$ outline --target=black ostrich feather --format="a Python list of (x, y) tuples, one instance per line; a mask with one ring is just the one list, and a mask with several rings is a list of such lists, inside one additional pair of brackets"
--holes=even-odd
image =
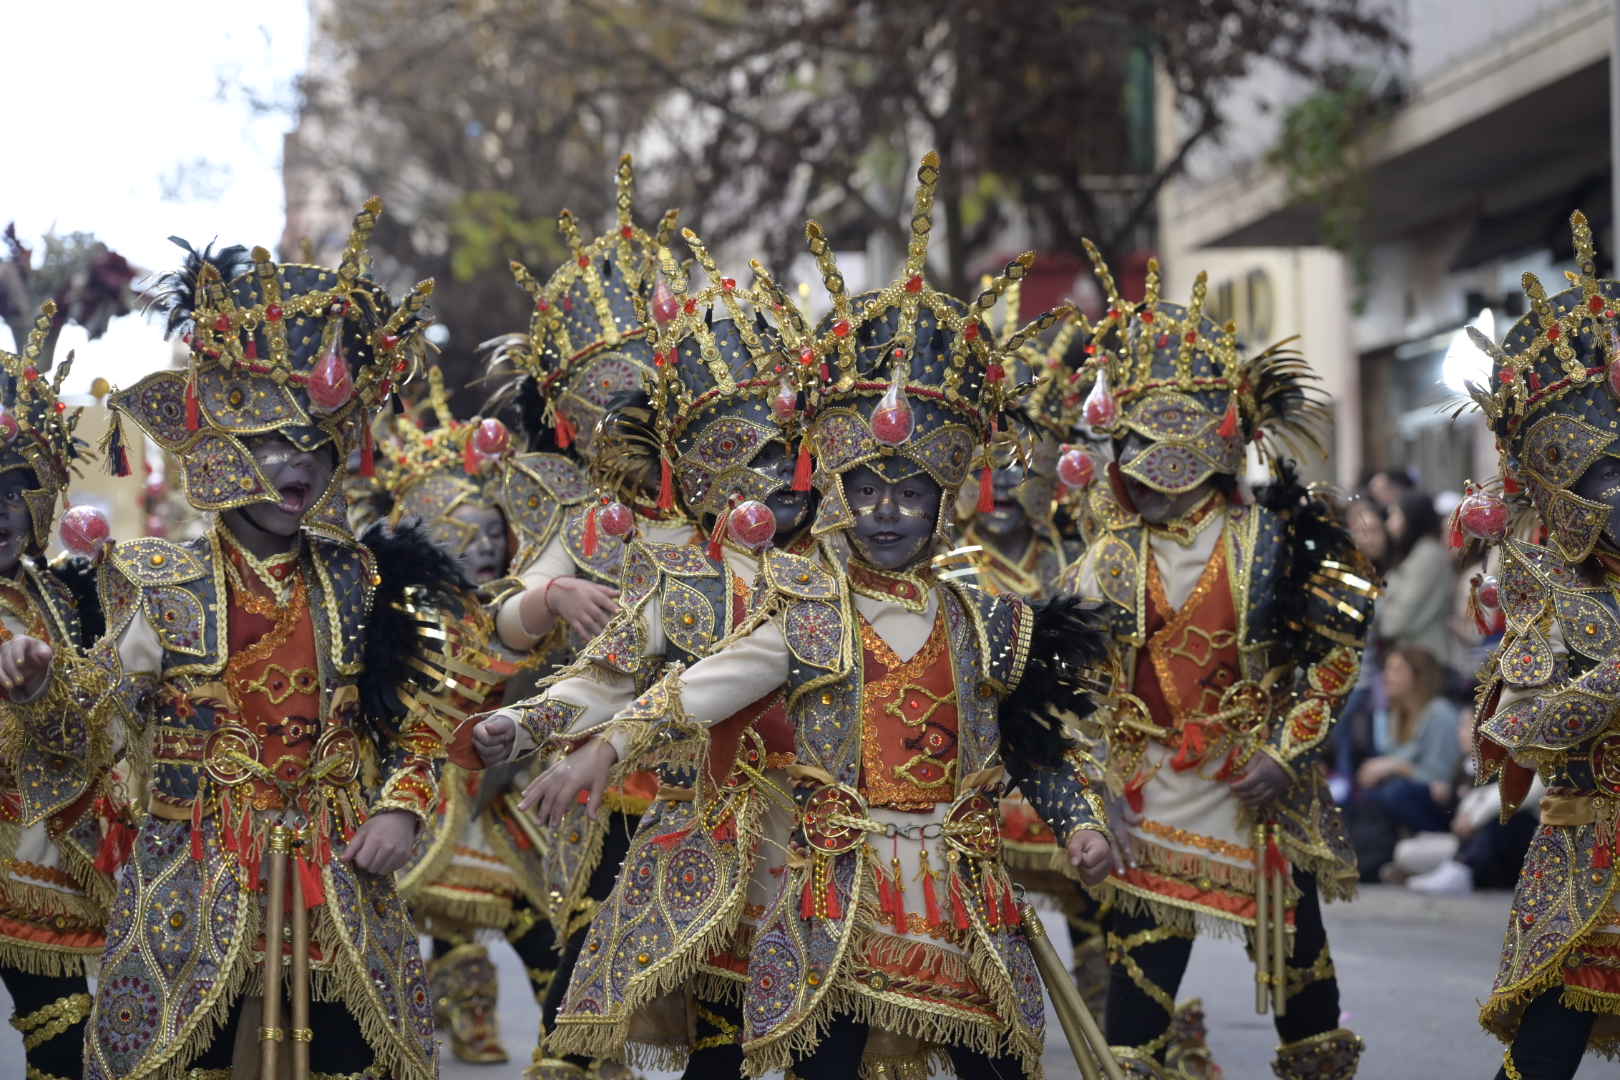
[(1032, 605), (1035, 619), (1026, 667), (1019, 685), (1002, 701), (998, 714), (1002, 738), (1002, 753), (1008, 769), (1015, 776), (1026, 775), (1038, 765), (1056, 763), (1073, 744), (1065, 732), (1065, 722), (1086, 718), (1095, 708), (1084, 673), (1106, 657), (1107, 628), (1096, 608), (1071, 595), (1058, 595), (1043, 604)]
[(67, 555), (59, 558), (50, 564), (49, 571), (69, 589), (73, 596), (79, 619), (79, 647), (88, 649), (105, 634), (105, 620), (96, 583), (96, 568), (86, 557)]
[(1301, 667), (1314, 662), (1327, 652), (1333, 643), (1320, 635), (1301, 631), (1312, 622), (1307, 613), (1316, 593), (1311, 580), (1325, 560), (1333, 559), (1354, 565), (1360, 561), (1347, 531), (1331, 506), (1323, 499), (1316, 497), (1300, 482), (1294, 462), (1284, 459), (1274, 463), (1276, 480), (1255, 489), (1255, 502), (1285, 519), (1286, 570), (1277, 588), (1277, 625), (1294, 640)]
[(395, 728), (407, 711), (400, 692), (413, 676), (412, 658), (426, 661), (429, 649), (422, 636), (417, 618), (404, 608), (407, 595), (414, 607), (460, 617), (473, 588), (454, 558), (430, 540), (421, 524), (412, 522), (393, 527), (379, 521), (366, 529), (359, 539), (374, 556), (379, 583), (375, 593), (370, 620), (366, 628), (363, 655), (364, 671), (358, 683), (364, 712), (381, 724)]
[(233, 245), (214, 252), (212, 242), (200, 252), (182, 238), (170, 235), (169, 240), (187, 253), (180, 269), (165, 274), (158, 278), (151, 293), (148, 309), (164, 313), (166, 335), (172, 336), (188, 329), (192, 321), (198, 283), (204, 266), (211, 265), (218, 272), (221, 282), (229, 282), (252, 268), (252, 260), (248, 249), (241, 245)]

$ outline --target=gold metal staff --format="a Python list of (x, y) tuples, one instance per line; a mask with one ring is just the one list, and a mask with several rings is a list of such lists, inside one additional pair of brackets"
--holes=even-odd
[(1020, 903), (1022, 923), (1040, 974), (1052, 999), (1054, 1008), (1083, 1080), (1124, 1080), (1123, 1074), (1111, 1052), (1105, 1036), (1075, 987), (1071, 974), (1064, 966), (1048, 937), (1038, 915), (1028, 903)]
[[(289, 1031), (293, 1080), (307, 1080), (310, 1076), (310, 1045), (313, 1035), (310, 1023), (309, 927), (302, 875), (294, 871), (292, 878), (292, 959), (293, 979), (291, 991), (291, 1025)], [(306, 829), (299, 834), (300, 846), (308, 841), (311, 830)]]
[(1256, 912), (1254, 934), (1254, 954), (1257, 1013), (1264, 1014), (1269, 1011), (1280, 1018), (1286, 1011), (1286, 963), (1290, 952), (1286, 926), (1288, 873), (1284, 872), (1273, 873), (1268, 864), (1268, 853), (1280, 835), (1280, 827), (1275, 824), (1256, 825), (1253, 836), (1256, 855)]
[[(1272, 941), (1270, 946), (1271, 972), (1271, 983), (1274, 1016), (1283, 1017), (1286, 1011), (1286, 962), (1290, 952), (1286, 937), (1286, 887), (1289, 875), (1284, 870), (1268, 876), (1272, 890), (1270, 905)], [(1274, 823), (1269, 826), (1268, 842), (1273, 845), (1277, 843), (1281, 827)]]
[(280, 1025), (283, 954), (283, 938), (286, 880), (293, 831), (279, 821), (270, 830), (268, 847), (269, 877), (265, 923), (265, 962), (261, 1030), (261, 1080), (278, 1080), (278, 1049), (286, 1034)]
[(1270, 932), (1268, 927), (1269, 901), (1269, 879), (1265, 857), (1266, 826), (1262, 823), (1254, 828), (1252, 841), (1255, 854), (1255, 886), (1256, 908), (1253, 943), (1257, 1014), (1267, 1014), (1271, 994), (1270, 989), (1271, 969), (1269, 955)]

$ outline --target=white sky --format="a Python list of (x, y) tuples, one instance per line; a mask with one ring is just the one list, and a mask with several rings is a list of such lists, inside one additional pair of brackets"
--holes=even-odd
[[(274, 248), (282, 230), (284, 207), (280, 170), (282, 136), (292, 123), (286, 111), (255, 114), (236, 91), (222, 98), (221, 81), (250, 88), (256, 98), (286, 103), (306, 58), (310, 14), (306, 0), (265, 0), (252, 4), (173, 0), (160, 4), (126, 4), (105, 0), (55, 0), (49, 4), (6, 0), (0, 22), (14, 107), (0, 111), (0, 147), (6, 148), (0, 171), (0, 227), (13, 220), (23, 241), (36, 249), (44, 232), (91, 231), (141, 270), (166, 270), (177, 263), (179, 251), (165, 238), (180, 235), (200, 247), (211, 239)], [(57, 351), (78, 350), (67, 394), (84, 393), (97, 374), (122, 387), (168, 362), (169, 346), (137, 313), (115, 322), (105, 337), (88, 345), (77, 326), (63, 331)], [(181, 166), (207, 163), (191, 172), (202, 184), (175, 183)], [(0, 347), (13, 348), (8, 331), (0, 324)]]

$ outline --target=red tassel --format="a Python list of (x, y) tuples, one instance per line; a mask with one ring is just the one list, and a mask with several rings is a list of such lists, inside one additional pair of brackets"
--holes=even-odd
[(874, 855), (875, 872), (880, 903), (880, 911), (887, 915), (892, 915), (893, 905), (893, 892), (887, 875), (881, 865), (877, 864)]
[(971, 921), (967, 912), (962, 883), (961, 875), (952, 871), (949, 891), (954, 922), (958, 930), (967, 930), (971, 928)]
[(202, 861), (204, 857), (204, 844), (202, 834), (202, 795), (200, 794), (194, 799), (191, 826), (191, 857), (197, 861)]
[(1454, 511), (1450, 519), (1448, 537), (1448, 545), (1453, 550), (1459, 551), (1465, 546), (1466, 538), (1461, 525), (1460, 514)]
[(1276, 841), (1275, 835), (1270, 835), (1267, 840), (1266, 859), (1266, 869), (1269, 874), (1284, 875), (1288, 873), (1288, 865)]
[(105, 874), (112, 874), (127, 860), (132, 849), (134, 834), (132, 829), (122, 821), (114, 820), (109, 823), (93, 865), (99, 871)]
[(1135, 778), (1127, 785), (1124, 793), (1127, 802), (1133, 812), (1140, 815), (1143, 811), (1144, 799), (1142, 789), (1147, 780), (1147, 776), (1143, 775)]
[(720, 561), (723, 557), (723, 546), (726, 535), (727, 525), (730, 515), (729, 511), (722, 511), (718, 516), (708, 544), (707, 551), (708, 558), (712, 561)]
[(995, 503), (994, 497), (993, 472), (987, 464), (980, 472), (979, 495), (977, 509), (979, 513), (987, 514), (993, 511)]
[(905, 885), (898, 853), (897, 838), (894, 843), (891, 865), (893, 877), (892, 910), (895, 932), (903, 936), (909, 932), (909, 921), (905, 905)]
[(362, 422), (362, 430), (360, 470), (361, 477), (373, 477), (375, 473), (375, 451), (373, 435), (369, 423)]
[(732, 844), (736, 839), (736, 832), (733, 819), (729, 817), (712, 830), (713, 839), (719, 844)]
[(813, 919), (815, 915), (815, 908), (813, 884), (813, 875), (807, 875), (801, 894), (801, 909), (800, 914), (802, 919), (807, 920)]
[(195, 379), (188, 379), (185, 394), (186, 426), (188, 431), (194, 432), (200, 429), (200, 406), (197, 394)]
[(300, 856), (294, 860), (302, 887), (304, 908), (314, 908), (325, 902), (324, 889), (320, 874), (312, 862)]
[(681, 829), (654, 837), (650, 842), (666, 850), (671, 849), (690, 833), (690, 829)]
[(1607, 845), (1602, 845), (1594, 848), (1592, 866), (1599, 869), (1606, 869), (1611, 866), (1612, 858), (1611, 847)]
[(943, 925), (943, 919), (938, 900), (935, 886), (934, 875), (925, 868), (923, 878), (923, 888), (927, 921), (930, 928), (937, 928)]
[(597, 508), (594, 504), (588, 512), (585, 525), (583, 543), (584, 554), (588, 558), (595, 557), (598, 547)]
[(674, 498), (671, 466), (667, 457), (661, 455), (660, 462), (660, 484), (657, 507), (661, 511), (667, 511), (673, 508)]
[(812, 486), (813, 461), (810, 448), (810, 441), (807, 434), (801, 440), (796, 462), (792, 488), (796, 492), (808, 492)]
[(825, 891), (825, 903), (827, 918), (832, 919), (840, 919), (843, 915), (836, 881), (829, 867)]
[(1205, 730), (1202, 725), (1196, 722), (1189, 722), (1184, 726), (1181, 746), (1171, 762), (1173, 770), (1183, 772), (1198, 766), (1208, 751), (1208, 743)]
[(1222, 439), (1229, 440), (1236, 438), (1239, 433), (1239, 416), (1237, 408), (1235, 395), (1229, 397), (1228, 407), (1218, 430), (1218, 434)]
[(556, 440), (560, 448), (568, 448), (575, 440), (577, 434), (570, 420), (559, 410), (556, 414), (555, 426)]
[(999, 925), (1000, 905), (994, 876), (987, 870), (981, 873), (985, 906), (986, 923), (989, 927), (993, 928)]
[(464, 444), (463, 461), (464, 472), (470, 476), (475, 476), (479, 472), (480, 460), (480, 455), (470, 436)]

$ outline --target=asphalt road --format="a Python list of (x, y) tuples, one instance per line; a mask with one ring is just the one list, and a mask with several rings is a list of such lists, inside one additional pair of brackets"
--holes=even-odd
[[(1508, 904), (1507, 894), (1429, 899), (1392, 887), (1369, 887), (1355, 904), (1328, 907), (1329, 937), (1340, 975), (1346, 1024), (1364, 1035), (1369, 1046), (1359, 1075), (1382, 1080), (1489, 1080), (1500, 1061), (1500, 1046), (1477, 1028), (1477, 1001), (1489, 990)], [(1210, 1022), (1212, 1047), (1229, 1080), (1262, 1080), (1271, 1076), (1269, 1063), (1275, 1040), (1269, 1019), (1254, 1015), (1251, 970), (1239, 944), (1225, 940), (1207, 940), (1197, 945), (1181, 997), (1202, 996)], [(508, 1066), (468, 1066), (452, 1061), (446, 1048), (443, 1075), (449, 1080), (510, 1080), (526, 1062), (538, 1028), (538, 1015), (515, 957), (503, 948), (494, 949), (500, 970), (504, 1035), (514, 1061)], [(1046, 1061), (1049, 1080), (1076, 1080), (1078, 1074), (1053, 1022)], [(0, 1077), (21, 1076), (21, 1038), (8, 1024), (0, 1027)], [(1620, 1076), (1620, 1066), (1590, 1058), (1578, 1076), (1582, 1080)], [(1066, 939), (1054, 922), (1052, 939), (1060, 944)], [(9, 1016), (10, 1002), (0, 988), (0, 1002)], [(649, 1080), (665, 1080), (675, 1074), (649, 1074)]]

